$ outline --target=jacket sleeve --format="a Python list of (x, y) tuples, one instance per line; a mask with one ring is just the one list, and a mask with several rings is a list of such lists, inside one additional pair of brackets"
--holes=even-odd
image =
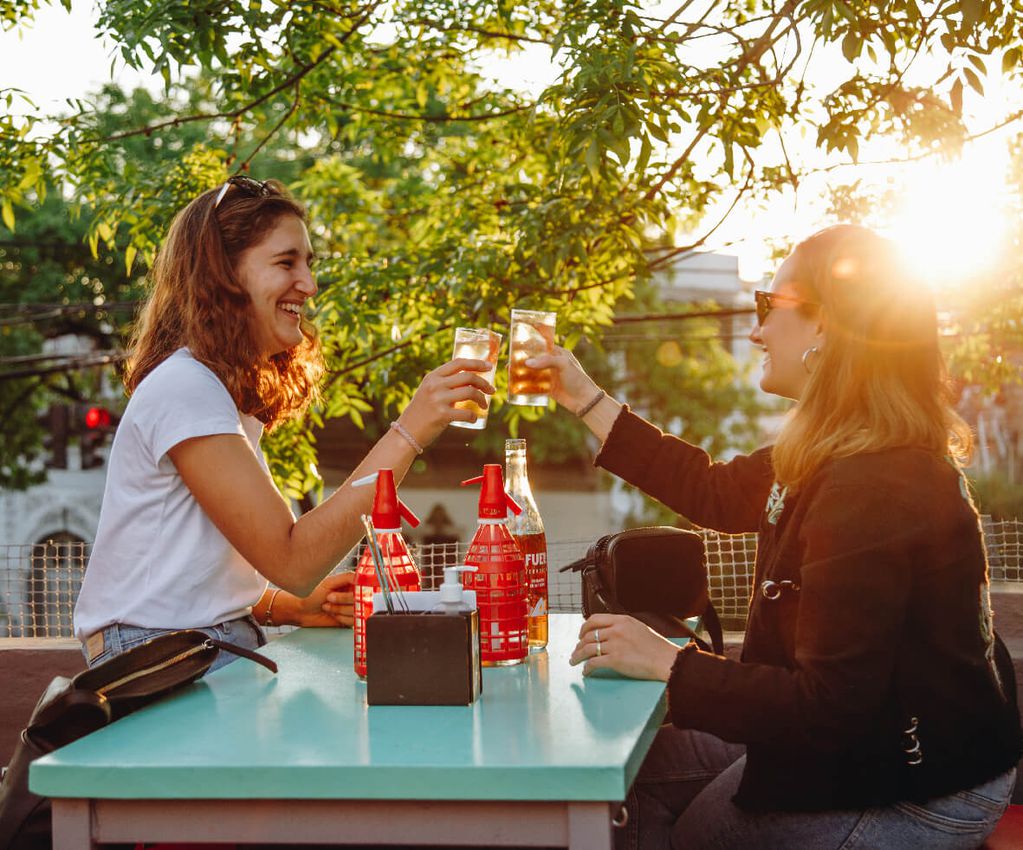
[(620, 477), (699, 526), (729, 533), (757, 531), (773, 480), (769, 448), (761, 449), (749, 456), (740, 456), (727, 463), (713, 462), (705, 451), (657, 428), (632, 412), (625, 405), (595, 460), (595, 464)]
[[(891, 683), (897, 646), (911, 592), (912, 551), (924, 530), (925, 520), (916, 510), (861, 487), (833, 486), (818, 491), (807, 510), (800, 535), (805, 545), (795, 643), (795, 668), (732, 661), (688, 648), (681, 652), (668, 683), (671, 718), (679, 727), (701, 729), (729, 741), (817, 751), (840, 751), (864, 736), (877, 716)], [(774, 604), (760, 599), (756, 604)]]

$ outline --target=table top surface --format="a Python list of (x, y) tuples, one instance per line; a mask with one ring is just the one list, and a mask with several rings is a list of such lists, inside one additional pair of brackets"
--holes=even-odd
[(31, 790), (47, 796), (136, 799), (247, 799), (622, 800), (665, 713), (664, 683), (588, 677), (567, 662), (581, 624), (580, 615), (550, 615), (550, 646), (516, 667), (484, 669), (483, 694), (473, 706), (367, 706), (365, 685), (352, 670), (352, 632), (348, 629), (300, 629), (272, 641), (264, 651), (280, 665), (278, 675), (241, 658), (179, 692), (33, 763), (30, 776)]

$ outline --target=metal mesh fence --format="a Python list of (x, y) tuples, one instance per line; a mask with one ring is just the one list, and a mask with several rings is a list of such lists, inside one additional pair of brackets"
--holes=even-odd
[[(83, 578), (90, 548), (87, 543), (50, 541), (42, 544), (0, 546), (0, 637), (71, 637), (73, 606)], [(711, 596), (726, 629), (742, 629), (750, 593), (757, 538), (752, 534), (730, 535), (703, 530)], [(1023, 520), (994, 521), (985, 517), (984, 528), (992, 581), (1023, 582)], [(578, 612), (581, 608), (581, 587), (578, 573), (560, 573), (560, 568), (584, 556), (592, 540), (549, 541), (549, 604), (551, 612)], [(435, 589), (443, 579), (443, 567), (463, 563), (468, 543), (413, 545), (412, 550), (422, 575), (424, 589)], [(358, 546), (338, 565), (339, 570), (354, 568), (362, 549)]]
[(1023, 520), (1016, 519), (995, 521), (985, 516), (983, 525), (988, 558), (990, 577), (992, 581), (1005, 581), (1014, 582), (1023, 581)]

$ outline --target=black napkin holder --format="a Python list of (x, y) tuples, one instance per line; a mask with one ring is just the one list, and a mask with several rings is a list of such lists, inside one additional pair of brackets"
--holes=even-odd
[(479, 612), (473, 610), (459, 613), (389, 612), (374, 611), (366, 622), (367, 672), (367, 700), (369, 705), (469, 705), (478, 698), (482, 690), (482, 668), (479, 644)]

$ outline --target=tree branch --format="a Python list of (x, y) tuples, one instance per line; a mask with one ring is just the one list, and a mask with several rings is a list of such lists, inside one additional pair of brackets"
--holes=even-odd
[[(786, 0), (785, 4), (779, 12), (774, 15), (769, 25), (753, 45), (739, 58), (736, 69), (736, 74), (740, 74), (751, 64), (757, 61), (772, 43), (772, 36), (777, 26), (783, 18), (789, 17), (794, 10), (799, 4), (800, 0)], [(682, 155), (675, 160), (658, 182), (643, 195), (643, 201), (651, 201), (673, 177), (689, 158), (696, 146), (709, 131), (711, 125), (710, 122), (698, 131)]]
[(441, 115), (435, 116), (419, 114), (404, 113), (377, 109), (339, 100), (325, 98), (321, 100), (349, 111), (369, 114), (402, 121), (419, 121), (431, 123), (470, 122), (480, 122), (509, 116), (533, 109), (536, 104), (531, 104), (510, 108), (497, 112), (479, 115)]
[(397, 22), (409, 26), (417, 26), (427, 28), (439, 32), (446, 32), (469, 33), (489, 38), (540, 44), (550, 46), (550, 42), (544, 39), (498, 31), (488, 30), (479, 27), (459, 26), (442, 26), (426, 19), (414, 19), (410, 20), (401, 20)]
[[(197, 121), (215, 120), (221, 118), (238, 118), (290, 87), (295, 86), (311, 72), (322, 64), (338, 49), (333, 45), (328, 48), (313, 62), (301, 67), (290, 77), (266, 93), (235, 110), (212, 113), (203, 113), (187, 116), (180, 116), (176, 118), (91, 141), (110, 142), (141, 135), (149, 135), (156, 131)], [(361, 16), (354, 24), (339, 40), (341, 45), (345, 44), (365, 22), (383, 0), (376, 0)]]
[[(407, 347), (419, 339), (411, 338), (354, 363), (337, 370), (330, 370), (328, 379), (325, 385), (325, 389), (330, 387), (343, 375), (361, 368)], [(454, 324), (450, 323), (437, 328), (433, 333), (440, 333), (452, 328)]]
[(248, 170), (249, 165), (252, 160), (295, 112), (300, 102), (300, 82), (295, 82), (295, 94), (291, 106), (274, 126), (263, 138), (250, 153), (248, 157), (241, 163), (235, 173), (237, 174)]
[(732, 213), (740, 200), (749, 190), (753, 183), (753, 177), (754, 171), (752, 159), (747, 151), (746, 153), (747, 161), (750, 167), (745, 183), (739, 190), (728, 208), (715, 224), (696, 241), (689, 245), (674, 249), (652, 261), (648, 265), (648, 270), (653, 271), (663, 267), (667, 262), (680, 254), (689, 252), (703, 245), (710, 238)]

